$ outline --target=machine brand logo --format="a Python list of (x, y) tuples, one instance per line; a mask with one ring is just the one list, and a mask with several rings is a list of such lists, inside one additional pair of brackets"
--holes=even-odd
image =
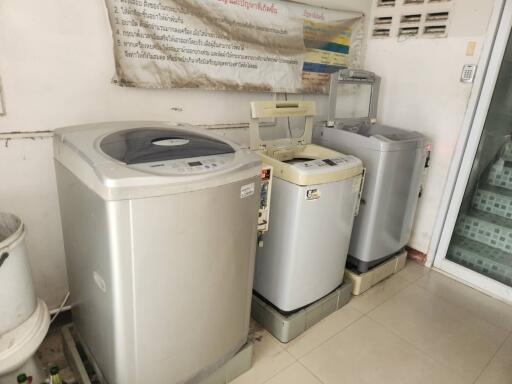
[(316, 200), (320, 198), (321, 194), (319, 190), (317, 189), (309, 189), (311, 190), (307, 190), (306, 195), (306, 200)]
[(159, 146), (179, 146), (187, 144), (191, 141), (190, 140), (178, 138), (159, 138), (152, 141), (152, 144)]
[(255, 184), (253, 183), (245, 185), (244, 185), (241, 187), (240, 196), (241, 199), (248, 197), (254, 194), (255, 188)]
[(101, 275), (98, 272), (94, 271), (93, 273), (93, 277), (94, 281), (99, 289), (104, 293), (106, 293), (107, 289), (106, 283), (105, 282)]

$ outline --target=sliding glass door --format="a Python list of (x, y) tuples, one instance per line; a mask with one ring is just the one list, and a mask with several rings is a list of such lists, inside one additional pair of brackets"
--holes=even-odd
[(498, 77), (478, 148), (464, 196), (446, 258), (479, 273), (512, 287), (512, 142), (511, 138), (512, 128), (512, 41), (509, 37), (507, 46)]
[(496, 297), (512, 302), (512, 39), (511, 35), (512, 21), (512, 2), (505, 2), (493, 49), (488, 54), (490, 58), (487, 69), (481, 64), (481, 70), (486, 70), (486, 75), (476, 87), (481, 89), (479, 99), (474, 102), (472, 124), (462, 150), (462, 162), (453, 169), (454, 188), (446, 194), (449, 201), (447, 213), (440, 228), (439, 241), (435, 256), (434, 266)]

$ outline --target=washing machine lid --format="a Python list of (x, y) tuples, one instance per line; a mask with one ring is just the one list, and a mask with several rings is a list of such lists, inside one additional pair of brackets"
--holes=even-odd
[[(379, 124), (357, 124), (353, 122), (349, 124), (345, 122), (337, 122), (335, 128), (325, 128), (330, 129), (338, 130), (343, 137), (341, 140), (348, 140), (347, 145), (353, 144), (380, 151), (394, 151), (418, 148), (422, 148), (426, 146), (426, 137), (420, 133), (415, 131), (410, 131), (390, 126)], [(357, 140), (357, 143), (349, 142), (352, 140)]]
[(121, 200), (174, 194), (215, 187), (258, 176), (261, 171), (261, 161), (251, 151), (201, 128), (156, 121), (121, 121), (89, 124), (56, 129), (54, 136), (54, 157), (57, 163), (68, 169), (89, 188), (106, 200)]
[(163, 161), (184, 159), (226, 154), (235, 152), (234, 148), (228, 144), (217, 139), (193, 132), (186, 132), (182, 130), (172, 129), (165, 129), (154, 127), (142, 127), (138, 128), (128, 129), (115, 132), (103, 138), (100, 143), (100, 147), (103, 152), (114, 159), (129, 165)]
[(330, 149), (312, 144), (308, 144), (300, 147), (300, 151), (295, 153), (294, 158), (286, 161), (282, 161), (267, 155), (265, 150), (255, 152), (261, 157), (263, 162), (273, 167), (274, 177), (287, 181), (294, 184), (303, 186), (310, 185), (323, 184), (340, 181), (356, 177), (362, 175), (363, 171), (363, 164), (361, 160), (353, 156), (348, 156)]

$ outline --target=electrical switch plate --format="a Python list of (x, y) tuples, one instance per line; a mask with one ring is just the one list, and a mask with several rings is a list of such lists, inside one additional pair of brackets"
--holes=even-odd
[(467, 43), (466, 56), (474, 56), (476, 47), (476, 43), (475, 41), (471, 41)]
[(463, 68), (460, 81), (464, 83), (473, 83), (474, 81), (477, 68), (477, 64), (467, 64), (463, 66)]

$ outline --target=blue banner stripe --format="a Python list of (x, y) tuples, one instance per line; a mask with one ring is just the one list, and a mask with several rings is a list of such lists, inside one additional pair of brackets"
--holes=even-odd
[(348, 68), (345, 66), (339, 66), (329, 65), (314, 63), (304, 62), (303, 71), (308, 72), (327, 73), (331, 73), (341, 70), (339, 69)]

